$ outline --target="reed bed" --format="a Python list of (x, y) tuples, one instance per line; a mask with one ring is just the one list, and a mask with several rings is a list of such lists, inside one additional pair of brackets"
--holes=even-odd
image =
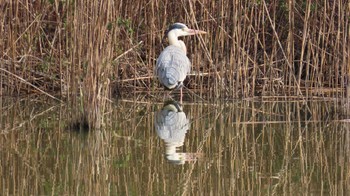
[(318, 96), (345, 97), (350, 75), (350, 38), (350, 3), (344, 0), (326, 1), (299, 0), (286, 2), (274, 0), (238, 1), (226, 1), (214, 2), (205, 0), (199, 1), (124, 1), (70, 1), (36, 1), (22, 0), (20, 1), (1, 1), (0, 6), (0, 51), (1, 95), (47, 94), (61, 100), (68, 100), (71, 105), (78, 105), (77, 109), (87, 121), (95, 121), (93, 127), (99, 127), (101, 123), (96, 117), (105, 112), (110, 98), (119, 95), (131, 95), (135, 92), (147, 92), (151, 94), (161, 88), (153, 75), (153, 69), (157, 56), (167, 43), (162, 37), (168, 25), (174, 22), (182, 22), (193, 28), (206, 30), (209, 34), (195, 38), (184, 38), (193, 67), (193, 72), (185, 83), (186, 87), (196, 92), (198, 96), (210, 99), (277, 95)]

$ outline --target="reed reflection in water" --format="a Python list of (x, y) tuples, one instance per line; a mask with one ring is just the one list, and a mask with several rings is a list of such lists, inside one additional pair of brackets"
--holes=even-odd
[[(28, 194), (37, 195), (46, 195), (50, 194), (69, 195), (75, 194), (88, 195), (212, 195), (253, 194), (321, 194), (344, 195), (349, 191), (350, 163), (349, 116), (342, 103), (335, 101), (314, 100), (306, 102), (302, 101), (239, 101), (231, 103), (214, 103), (208, 104), (185, 103), (179, 111), (176, 106), (168, 106), (161, 103), (123, 101), (117, 104), (110, 113), (106, 114), (105, 129), (98, 132), (81, 133), (66, 129), (71, 121), (66, 115), (70, 109), (60, 105), (51, 105), (44, 102), (28, 100), (3, 100), (1, 118), (0, 149), (1, 161), (0, 195)], [(183, 126), (184, 133), (179, 134), (180, 141), (168, 152), (170, 145), (166, 144), (174, 130), (169, 129), (167, 134), (157, 132), (155, 122), (159, 122), (157, 115), (166, 114), (170, 116), (172, 112), (181, 113), (183, 119), (187, 119), (189, 123)], [(175, 156), (182, 157), (186, 153), (193, 153), (192, 160), (179, 165), (167, 160), (175, 153), (179, 153)]]

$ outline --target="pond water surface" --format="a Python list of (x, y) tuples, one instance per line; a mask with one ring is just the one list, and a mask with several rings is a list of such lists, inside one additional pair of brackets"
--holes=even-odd
[(239, 100), (227, 102), (207, 103), (185, 103), (181, 106), (175, 102), (157, 103), (149, 101), (118, 101), (104, 117), (105, 128), (99, 131), (86, 132), (82, 131), (74, 131), (71, 127), (70, 110), (66, 105), (48, 104), (43, 101), (30, 99), (19, 100), (3, 99), (1, 113), (0, 152), (1, 156), (0, 163), (0, 195), (170, 195), (243, 195), (302, 194), (321, 194), (344, 195), (350, 190), (350, 146), (349, 117), (342, 102), (318, 99), (305, 101), (260, 100), (256, 101)]

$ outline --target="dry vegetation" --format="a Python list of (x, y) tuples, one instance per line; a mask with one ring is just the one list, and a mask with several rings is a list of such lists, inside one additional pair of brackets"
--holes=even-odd
[(345, 0), (329, 0), (268, 1), (264, 0), (244, 1), (223, 1), (215, 2), (206, 0), (198, 1), (114, 1), (110, 0), (104, 1), (60, 1), (56, 0), (38, 1), (21, 0), (17, 1), (4, 0), (0, 4), (0, 51), (1, 95), (14, 95), (43, 92), (67, 100), (74, 105), (82, 104), (84, 116), (89, 119), (94, 119), (102, 113), (107, 100), (113, 92), (121, 93), (142, 91), (149, 92), (159, 89), (158, 83), (153, 79), (153, 67), (157, 56), (166, 43), (163, 39), (163, 34), (169, 24), (181, 21), (191, 27), (209, 31), (208, 36), (186, 39), (194, 74), (190, 76), (186, 85), (190, 89), (195, 90), (199, 96), (214, 98), (248, 97), (260, 95), (316, 95), (341, 97), (345, 95), (344, 89), (350, 81), (350, 38), (350, 3)]

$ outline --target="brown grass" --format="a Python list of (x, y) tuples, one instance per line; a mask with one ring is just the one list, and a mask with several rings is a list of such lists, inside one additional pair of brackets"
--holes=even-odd
[(113, 1), (60, 1), (56, 0), (36, 1), (23, 0), (23, 1), (4, 1), (0, 3), (0, 33), (1, 95), (19, 95), (45, 92), (75, 105), (80, 105), (77, 110), (82, 111), (84, 118), (96, 120), (96, 128), (100, 125), (96, 118), (106, 111), (106, 100), (110, 98), (110, 92), (118, 91), (117, 94), (143, 91), (152, 92), (159, 89), (158, 83), (153, 76), (153, 68), (157, 56), (167, 43), (163, 41), (163, 34), (169, 24), (176, 22), (186, 23), (190, 27), (206, 30), (210, 34), (200, 37), (185, 38), (194, 72), (189, 78), (186, 84), (188, 88), (196, 91), (200, 97), (219, 98), (250, 97), (264, 95), (273, 95), (324, 96), (324, 91), (331, 92), (328, 96), (343, 97), (348, 86), (350, 74), (350, 25), (350, 3), (344, 0), (326, 1), (299, 0), (295, 1), (269, 1), (265, 0), (247, 1), (221, 1), (217, 3), (210, 1)]

